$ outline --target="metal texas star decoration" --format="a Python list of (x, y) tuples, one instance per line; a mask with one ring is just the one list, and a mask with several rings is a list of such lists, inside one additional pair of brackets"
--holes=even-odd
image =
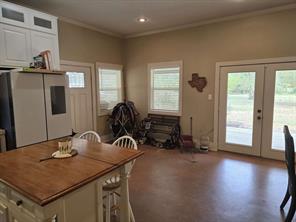
[(192, 76), (192, 80), (188, 81), (188, 82), (193, 89), (195, 87), (199, 92), (203, 92), (203, 90), (206, 86), (207, 85), (207, 81), (206, 77), (199, 77), (199, 74), (197, 73), (193, 73)]

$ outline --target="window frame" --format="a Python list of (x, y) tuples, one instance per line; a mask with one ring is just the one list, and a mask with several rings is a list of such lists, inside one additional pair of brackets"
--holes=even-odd
[(120, 75), (120, 87), (119, 91), (120, 95), (120, 99), (119, 102), (122, 102), (123, 100), (123, 87), (124, 89), (123, 82), (123, 66), (119, 64), (105, 63), (96, 62), (96, 79), (97, 79), (96, 83), (97, 87), (96, 86), (97, 92), (96, 91), (98, 106), (97, 116), (105, 116), (110, 114), (110, 111), (113, 109), (108, 109), (108, 111), (104, 112), (101, 111), (100, 94), (101, 89), (100, 88), (100, 69), (105, 69), (118, 70), (121, 72)]
[[(183, 62), (184, 61), (181, 60), (177, 61), (164, 62), (156, 63), (149, 63), (147, 67), (148, 77), (148, 113), (151, 114), (167, 115), (172, 116), (182, 116), (182, 105), (183, 85)], [(177, 68), (175, 67), (179, 67), (180, 71), (179, 82), (179, 109), (178, 111), (158, 110), (152, 109), (152, 92), (153, 92), (151, 83), (152, 79), (152, 69), (171, 68)]]

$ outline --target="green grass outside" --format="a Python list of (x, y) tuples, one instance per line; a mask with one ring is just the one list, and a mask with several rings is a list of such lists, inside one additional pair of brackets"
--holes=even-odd
[[(253, 112), (253, 98), (249, 98), (249, 94), (242, 94), (238, 95), (230, 94), (227, 99), (228, 99), (227, 106), (228, 106), (227, 111), (227, 125), (229, 126), (245, 128), (252, 128)], [(284, 124), (289, 125), (290, 131), (296, 131), (296, 95), (278, 95), (277, 93), (275, 100), (275, 104), (274, 121), (273, 125), (274, 129), (282, 130)]]

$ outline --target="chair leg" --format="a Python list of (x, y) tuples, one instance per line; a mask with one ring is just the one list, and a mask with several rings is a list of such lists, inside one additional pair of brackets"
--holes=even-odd
[(296, 197), (294, 196), (292, 196), (292, 198), (290, 206), (289, 211), (286, 217), (285, 222), (291, 222), (295, 213), (296, 207), (296, 199), (295, 199)]
[(130, 222), (135, 222), (135, 218), (130, 204), (129, 202), (130, 217)]
[(110, 222), (111, 218), (111, 213), (110, 215), (111, 211), (111, 203), (110, 192), (107, 192), (106, 203), (106, 222)]
[[(113, 206), (117, 206), (117, 198), (115, 192), (112, 193), (113, 201)], [(114, 213), (117, 217), (117, 211), (115, 208)]]
[(290, 197), (289, 188), (289, 186), (287, 186), (287, 190), (284, 198), (280, 206), (280, 209), (283, 209), (288, 201)]

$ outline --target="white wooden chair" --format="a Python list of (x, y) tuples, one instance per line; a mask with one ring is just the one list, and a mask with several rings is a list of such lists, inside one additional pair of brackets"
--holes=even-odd
[(80, 139), (84, 139), (89, 141), (92, 142), (96, 142), (100, 143), (101, 141), (101, 139), (99, 135), (94, 131), (87, 131), (83, 133), (79, 136)]
[[(117, 203), (116, 196), (120, 196), (120, 175), (114, 175), (114, 176), (107, 180), (105, 182), (103, 186), (104, 195), (103, 195), (106, 199), (106, 222), (110, 222), (111, 218), (111, 211), (114, 210), (116, 215), (116, 213), (118, 209)], [(129, 149), (133, 149), (137, 150), (138, 149), (136, 141), (131, 137), (129, 136), (123, 136), (119, 138), (112, 144), (114, 145), (125, 148)], [(131, 217), (130, 218), (130, 222), (135, 222), (135, 220), (133, 212), (130, 203), (129, 204), (129, 208)], [(129, 173), (128, 173), (129, 175), (135, 162), (134, 160), (128, 167)], [(113, 197), (113, 205), (111, 209), (111, 206), (111, 197)]]

